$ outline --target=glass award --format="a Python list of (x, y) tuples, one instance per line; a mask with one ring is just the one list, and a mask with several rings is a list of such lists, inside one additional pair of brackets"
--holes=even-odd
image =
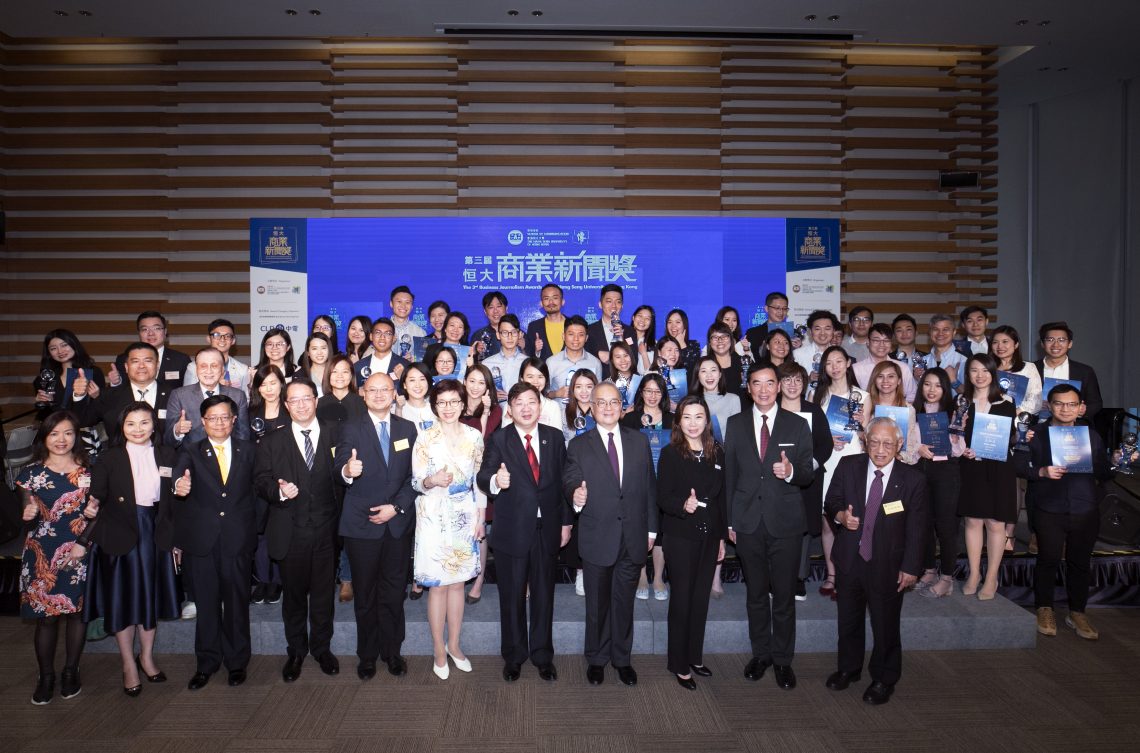
[(914, 377), (916, 381), (921, 381), (926, 369), (926, 359), (925, 355), (916, 350), (911, 356), (911, 363)]
[(399, 356), (405, 359), (409, 359), (411, 352), (412, 354), (413, 339), (410, 334), (404, 333), (406, 334), (401, 335), (399, 343)]
[(654, 422), (651, 416), (647, 413), (643, 413), (641, 419), (641, 423), (643, 427), (647, 428), (652, 426)]
[(748, 375), (753, 363), (752, 357), (747, 350), (741, 355), (741, 380), (743, 385), (747, 388), (748, 380)]
[(480, 362), (490, 355), (492, 339), (489, 331), (485, 329), (481, 334), (479, 339), (483, 346), (482, 351), (476, 355), (476, 361)]
[(261, 417), (253, 417), (250, 422), (251, 431), (259, 437), (265, 434), (266, 427), (266, 423)]
[(818, 385), (820, 364), (823, 354), (818, 352), (814, 354), (812, 361), (812, 369), (809, 375), (809, 389), (814, 391)]
[(1131, 466), (1131, 460), (1132, 456), (1137, 450), (1137, 434), (1133, 432), (1128, 432), (1123, 435), (1119, 448), (1121, 456), (1114, 466), (1112, 471), (1125, 475), (1134, 475), (1135, 473)]
[(623, 376), (619, 376), (615, 381), (615, 385), (617, 388), (621, 397), (623, 408), (627, 407), (629, 404), (629, 379)]
[(36, 401), (35, 405), (37, 410), (45, 410), (54, 405), (57, 379), (57, 373), (51, 369), (43, 369), (34, 381), (35, 390), (45, 392), (49, 401), (45, 402)]
[(807, 340), (810, 329), (805, 323), (794, 327), (794, 337), (803, 341)]
[(1034, 421), (1034, 416), (1028, 412), (1023, 411), (1018, 414), (1016, 423), (1017, 439), (1013, 449), (1015, 451), (1029, 451), (1029, 446), (1027, 439), (1027, 434)]
[(501, 369), (496, 366), (491, 368), (494, 385), (496, 391), (503, 391), (503, 382)]
[(369, 365), (362, 366), (361, 375), (363, 380), (367, 380), (371, 375), (372, 371)]
[(949, 433), (959, 435), (964, 435), (969, 407), (969, 399), (962, 395), (957, 397), (956, 409), (953, 418), (948, 429)]
[(847, 399), (846, 409), (848, 414), (848, 419), (844, 428), (847, 431), (856, 431), (862, 428), (855, 416), (862, 408), (861, 397), (858, 392), (852, 391), (849, 395)]
[(618, 330), (621, 325), (617, 312), (615, 311), (611, 313), (610, 319), (611, 331), (612, 333), (611, 342), (616, 343), (622, 342), (621, 336), (619, 335)]

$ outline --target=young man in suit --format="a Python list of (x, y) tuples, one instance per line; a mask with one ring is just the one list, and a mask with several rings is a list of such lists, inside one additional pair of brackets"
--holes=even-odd
[[(565, 457), (563, 437), (558, 430), (539, 424), (541, 398), (536, 387), (521, 381), (511, 388), (508, 398), (513, 424), (494, 433), (486, 442), (482, 466), (476, 478), (481, 489), (495, 497), (496, 515), (492, 533), (500, 600), (501, 652), (505, 662), (503, 677), (508, 683), (518, 680), (522, 664), (529, 659), (538, 669), (541, 679), (556, 681), (552, 632), (556, 560), (560, 549), (568, 543), (574, 518), (563, 496), (562, 474)], [(529, 635), (527, 628), (529, 587)]]
[(865, 432), (866, 453), (841, 458), (825, 499), (826, 514), (836, 522), (837, 532), (832, 554), (837, 573), (838, 613), (838, 671), (829, 676), (826, 685), (833, 690), (843, 690), (860, 679), (865, 646), (865, 616), (869, 610), (874, 643), (869, 668), (872, 682), (863, 695), (864, 701), (875, 706), (888, 702), (901, 673), (902, 659), (900, 620), (904, 592), (914, 585), (922, 571), (925, 545), (930, 526), (927, 483), (922, 472), (895, 460), (903, 444), (902, 432), (890, 418), (873, 418)]
[(975, 353), (990, 353), (990, 343), (987, 335), (988, 319), (988, 312), (984, 307), (977, 305), (972, 305), (963, 309), (959, 317), (959, 324), (965, 337), (953, 340), (954, 348), (967, 359)]
[(586, 609), (585, 653), (588, 663), (587, 680), (595, 685), (603, 683), (605, 664), (612, 663), (624, 685), (636, 685), (637, 675), (631, 664), (635, 594), (639, 576), (656, 537), (658, 518), (655, 475), (648, 440), (642, 432), (619, 425), (623, 407), (620, 394), (613, 384), (605, 381), (594, 388), (592, 400), (596, 429), (574, 437), (568, 445), (566, 468), (563, 477), (564, 490), (579, 515), (579, 548), (584, 578)]
[(563, 336), (566, 318), (562, 311), (564, 300), (563, 292), (560, 286), (554, 283), (547, 283), (541, 290), (541, 303), (544, 313), (543, 317), (529, 322), (522, 347), (528, 356), (537, 357), (544, 361), (552, 355), (561, 351), (564, 345)]
[[(745, 333), (745, 338), (748, 342), (752, 361), (758, 361), (767, 354), (766, 341), (769, 332), (769, 323), (780, 323), (786, 321), (789, 311), (789, 300), (783, 292), (773, 291), (766, 296), (764, 308), (768, 319), (765, 323), (749, 328)], [(802, 343), (799, 338), (792, 338), (792, 348), (798, 348)]]
[(603, 364), (608, 364), (610, 345), (614, 342), (623, 341), (626, 325), (619, 320), (623, 306), (623, 288), (615, 284), (607, 284), (600, 291), (599, 308), (601, 312), (599, 319), (588, 326), (586, 350)]
[(1039, 337), (1044, 358), (1034, 362), (1043, 379), (1048, 378), (1071, 380), (1080, 382), (1080, 396), (1086, 407), (1082, 418), (1091, 425), (1095, 416), (1103, 407), (1103, 401), (1096, 373), (1092, 366), (1069, 359), (1068, 355), (1073, 345), (1074, 333), (1065, 321), (1044, 323), (1039, 329)]
[(233, 687), (244, 683), (251, 653), (249, 611), (253, 553), (256, 547), (257, 527), (256, 497), (253, 479), (254, 445), (232, 436), (237, 414), (235, 402), (227, 395), (215, 395), (202, 402), (200, 412), (207, 435), (200, 442), (182, 447), (173, 475), (175, 482), (175, 544), (193, 580), (197, 610), (195, 633), (196, 672), (187, 685), (191, 691), (204, 687), (223, 663), (229, 671), (228, 683)]
[(83, 377), (76, 378), (73, 383), (72, 408), (83, 427), (93, 426), (102, 422), (112, 445), (121, 439), (120, 414), (127, 405), (138, 400), (146, 402), (156, 409), (158, 423), (156, 431), (164, 435), (167, 416), (167, 404), (170, 391), (157, 379), (159, 359), (158, 352), (153, 346), (143, 341), (128, 346), (125, 356), (124, 371), (127, 379), (120, 379), (119, 383), (91, 396), (87, 395), (87, 379)]
[(164, 443), (177, 448), (184, 444), (193, 444), (205, 437), (205, 430), (199, 415), (198, 409), (202, 401), (216, 394), (224, 394), (231, 398), (237, 406), (237, 421), (234, 431), (236, 437), (243, 440), (249, 439), (248, 402), (244, 391), (238, 388), (225, 386), (221, 382), (226, 367), (222, 353), (213, 347), (200, 349), (195, 356), (194, 367), (199, 382), (172, 390), (167, 403), (168, 416), (163, 437)]
[(374, 353), (368, 358), (361, 358), (354, 366), (357, 388), (361, 387), (372, 374), (387, 374), (397, 385), (408, 364), (406, 360), (392, 352), (396, 334), (396, 327), (390, 319), (380, 318), (373, 323), (370, 337)]
[(339, 662), (330, 650), (334, 621), (334, 582), (336, 559), (336, 532), (339, 523), (343, 485), (337, 481), (333, 463), (338, 425), (316, 421), (316, 386), (306, 379), (296, 378), (287, 386), (284, 402), (291, 419), (288, 430), (269, 432), (257, 446), (255, 472), (258, 494), (269, 505), (266, 535), (270, 558), (280, 563), (283, 586), (282, 615), (288, 647), (288, 659), (281, 672), (285, 683), (298, 679), (305, 656), (311, 654), (327, 676), (339, 673)]
[[(207, 344), (220, 352), (224, 358), (222, 385), (240, 389), (248, 395), (252, 376), (248, 365), (231, 356), (230, 351), (236, 343), (236, 331), (231, 321), (222, 317), (210, 322), (207, 328)], [(196, 364), (192, 361), (186, 369), (183, 385), (187, 386), (199, 381), (196, 372)]]
[[(167, 346), (168, 326), (166, 318), (159, 312), (147, 310), (139, 314), (136, 320), (136, 325), (140, 341), (151, 345), (157, 352), (156, 377), (164, 391), (169, 392), (183, 385), (186, 370), (190, 362), (189, 356)], [(115, 361), (108, 376), (108, 385), (117, 387), (121, 382), (121, 374), (125, 369), (129, 352), (124, 352)]]
[(756, 366), (749, 374), (748, 389), (753, 402), (752, 409), (729, 418), (725, 451), (725, 479), (729, 518), (729, 536), (735, 543), (747, 585), (747, 612), (753, 657), (745, 668), (745, 678), (757, 682), (769, 666), (774, 666), (777, 685), (790, 691), (797, 682), (791, 666), (795, 645), (795, 600), (803, 533), (808, 530), (800, 488), (809, 486), (814, 479), (812, 434), (802, 417), (778, 407), (779, 383), (773, 366)]
[(404, 601), (413, 542), (416, 494), (412, 486), (412, 447), (418, 434), (415, 425), (391, 412), (396, 394), (394, 382), (385, 372), (371, 374), (363, 386), (367, 415), (344, 422), (333, 466), (340, 482), (346, 486), (338, 532), (343, 540), (353, 575), (355, 617), (357, 626), (358, 677), (367, 681), (375, 676), (377, 657), (386, 663), (392, 676), (406, 675), (406, 662), (399, 652), (405, 636)]

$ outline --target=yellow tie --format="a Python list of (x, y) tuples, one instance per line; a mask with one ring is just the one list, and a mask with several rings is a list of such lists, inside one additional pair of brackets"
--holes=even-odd
[(229, 462), (225, 455), (225, 450), (224, 445), (214, 445), (217, 454), (217, 458), (220, 472), (223, 484), (227, 483), (229, 470)]

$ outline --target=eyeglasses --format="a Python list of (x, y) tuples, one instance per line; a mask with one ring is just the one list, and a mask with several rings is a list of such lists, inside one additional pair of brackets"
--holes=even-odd
[(153, 326), (145, 326), (139, 327), (138, 332), (146, 334), (152, 334), (164, 332), (166, 329), (166, 327), (162, 325), (157, 325)]
[(871, 317), (864, 316), (853, 317), (852, 322), (867, 323), (874, 321)]
[(389, 331), (385, 330), (374, 330), (372, 333), (372, 337), (384, 339), (390, 339), (394, 337), (394, 332)]
[(520, 334), (519, 330), (511, 329), (500, 329), (498, 333), (501, 338), (516, 337)]
[(212, 340), (225, 341), (231, 341), (235, 339), (235, 335), (230, 333), (214, 332), (216, 333), (210, 333), (209, 336)]
[(771, 309), (769, 310), (780, 312), (780, 311), (785, 312), (789, 311), (789, 307), (787, 306), (767, 305), (766, 308)]
[(885, 440), (869, 439), (867, 442), (868, 447), (876, 449), (880, 448), (885, 449), (895, 449), (897, 445), (896, 440)]
[(622, 400), (619, 398), (615, 399), (597, 399), (593, 400), (594, 405), (600, 408), (620, 408), (622, 405)]
[(313, 332), (325, 333), (326, 334), (331, 334), (332, 329), (329, 325), (325, 324), (319, 324), (313, 327)]
[(436, 407), (451, 408), (461, 407), (464, 403), (460, 400), (438, 400), (436, 403)]
[(234, 420), (234, 415), (227, 415), (225, 416), (207, 416), (203, 418), (203, 421), (207, 423), (220, 425)]
[(730, 336), (722, 334), (714, 335), (709, 341), (716, 342), (722, 342), (730, 340)]
[(1049, 336), (1042, 339), (1043, 344), (1065, 344), (1069, 342), (1069, 338), (1065, 337), (1055, 337)]
[(286, 349), (288, 347), (286, 343), (277, 341), (272, 341), (265, 343), (264, 348), (268, 350)]
[(364, 390), (365, 394), (370, 395), (377, 395), (394, 392), (395, 391), (393, 387), (378, 387), (376, 388), (367, 388)]
[(890, 344), (891, 340), (888, 338), (880, 338), (870, 337), (868, 341), (872, 343), (885, 344)]
[(782, 384), (803, 384), (803, 379), (798, 376), (789, 376), (784, 378), (780, 380)]
[(1054, 401), (1049, 404), (1058, 409), (1068, 409), (1070, 410), (1079, 408), (1081, 402), (1066, 402)]
[(309, 396), (303, 397), (291, 398), (286, 400), (286, 404), (296, 406), (305, 405), (314, 402), (316, 398)]
[(642, 395), (654, 395), (659, 396), (663, 393), (659, 389), (655, 388), (647, 388), (642, 390)]

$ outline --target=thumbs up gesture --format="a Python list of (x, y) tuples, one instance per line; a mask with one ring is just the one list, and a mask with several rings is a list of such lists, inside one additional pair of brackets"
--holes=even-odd
[(174, 428), (175, 435), (176, 434), (183, 437), (189, 434), (193, 428), (192, 423), (186, 416), (186, 412), (183, 408), (180, 412), (179, 419)]
[(280, 493), (283, 499), (293, 499), (297, 497), (299, 493), (299, 488), (294, 483), (286, 481), (282, 479), (278, 479)]
[(853, 514), (853, 506), (849, 505), (846, 511), (844, 520), (843, 521), (843, 525), (849, 530), (854, 531), (858, 529), (861, 523), (861, 519)]
[(29, 522), (35, 519), (41, 504), (37, 496), (33, 494), (29, 494), (22, 512), (22, 520), (25, 522)]
[(349, 459), (345, 466), (344, 473), (349, 478), (357, 478), (363, 473), (363, 465), (357, 456), (357, 450), (353, 448)]
[(575, 489), (573, 496), (573, 504), (577, 507), (584, 507), (587, 501), (587, 486), (585, 481), (583, 481), (579, 488)]
[(117, 368), (117, 363), (112, 362), (107, 374), (107, 383), (109, 386), (116, 387), (122, 383), (122, 377)]
[(510, 485), (511, 476), (504, 462), (502, 463), (496, 474), (496, 482), (499, 489), (504, 490), (509, 489)]
[(540, 356), (542, 352), (544, 347), (544, 343), (540, 336), (536, 332), (535, 339), (535, 355)]
[(93, 519), (98, 515), (100, 504), (101, 504), (99, 499), (92, 495), (88, 497), (87, 503), (83, 512), (84, 517), (88, 519)]
[(181, 477), (176, 480), (174, 488), (176, 496), (183, 497), (187, 496), (190, 492), (191, 488), (191, 476), (190, 471), (188, 468)]
[(684, 507), (684, 512), (691, 514), (697, 510), (698, 504), (698, 500), (695, 493), (695, 489), (691, 489), (689, 497), (685, 500)]
[(773, 472), (776, 477), (782, 480), (788, 478), (792, 475), (792, 465), (786, 455), (786, 452), (781, 451), (780, 460), (773, 465)]
[(89, 381), (86, 376), (84, 369), (79, 369), (76, 377), (72, 385), (72, 390), (73, 398), (77, 399), (83, 397), (87, 392)]

